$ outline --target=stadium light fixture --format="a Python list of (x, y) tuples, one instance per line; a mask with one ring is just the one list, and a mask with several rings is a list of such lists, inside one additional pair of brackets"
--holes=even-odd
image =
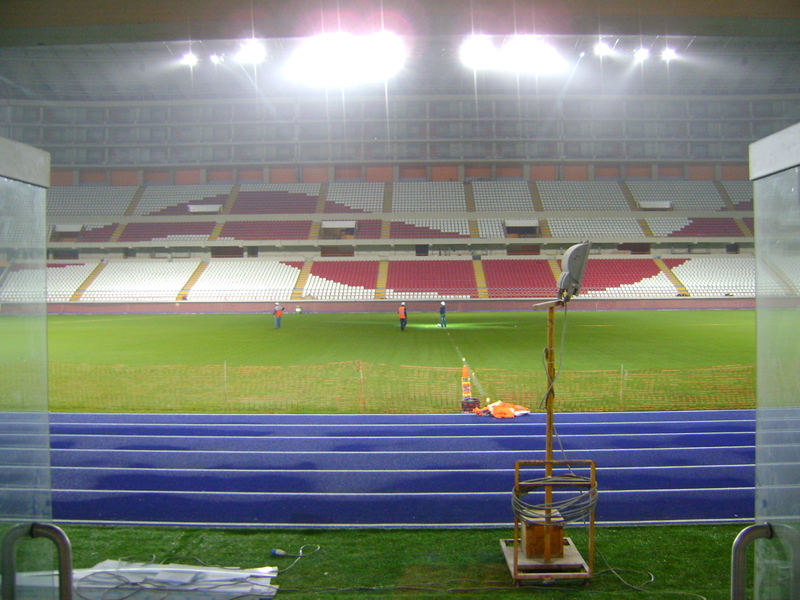
[(649, 58), (650, 53), (647, 48), (640, 48), (634, 52), (634, 56), (635, 62), (639, 63), (643, 62)]
[(485, 36), (472, 36), (464, 41), (459, 48), (459, 58), (464, 66), (474, 71), (482, 70), (491, 68), (498, 61), (496, 60), (497, 50), (491, 40)]
[(293, 79), (309, 84), (327, 87), (335, 86), (339, 87), (386, 80), (398, 73), (404, 66), (407, 55), (405, 45), (400, 37), (393, 33), (383, 31), (366, 35), (356, 35), (344, 32), (325, 34), (306, 39), (290, 57), (287, 63), (287, 68)]
[(676, 52), (673, 48), (669, 48), (669, 47), (664, 49), (661, 55), (661, 59), (668, 62), (678, 57)]
[(570, 300), (573, 295), (578, 295), (579, 293), (591, 246), (590, 242), (586, 241), (572, 246), (566, 251), (562, 259), (562, 272), (559, 278), (558, 285), (559, 289), (558, 296), (561, 301), (566, 302)]
[(263, 62), (266, 58), (267, 52), (263, 43), (255, 39), (250, 39), (241, 43), (240, 49), (235, 56), (236, 61), (243, 64), (257, 64)]
[(538, 36), (519, 35), (508, 38), (499, 48), (495, 46), (491, 39), (485, 36), (474, 36), (467, 39), (462, 43), (459, 52), (460, 58), (463, 65), (473, 70), (484, 70), (507, 71), (516, 73), (545, 74), (560, 72), (568, 66), (566, 61), (555, 49)]
[(192, 52), (188, 52), (181, 58), (181, 64), (191, 67), (197, 66), (199, 60), (197, 55)]
[(543, 74), (559, 72), (566, 68), (566, 62), (553, 47), (537, 36), (515, 36), (504, 45), (500, 54), (500, 58), (503, 63), (500, 67), (519, 73), (530, 73)]
[(613, 50), (607, 43), (603, 41), (599, 41), (594, 47), (594, 55), (601, 57), (610, 56), (613, 54)]

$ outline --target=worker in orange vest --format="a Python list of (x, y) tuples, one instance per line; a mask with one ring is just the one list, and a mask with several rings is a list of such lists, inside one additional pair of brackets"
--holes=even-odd
[(398, 308), (398, 314), (400, 321), (400, 325), (401, 331), (405, 329), (407, 322), (407, 310), (404, 301)]
[(275, 327), (276, 329), (280, 328), (281, 324), (281, 318), (283, 314), (283, 307), (279, 303), (275, 303), (274, 309), (272, 313), (274, 320)]

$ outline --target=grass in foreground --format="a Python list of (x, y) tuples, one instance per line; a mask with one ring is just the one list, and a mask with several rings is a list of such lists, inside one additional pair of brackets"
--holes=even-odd
[[(375, 598), (438, 598), (452, 596), (468, 599), (533, 597), (545, 600), (567, 598), (617, 599), (622, 596), (651, 599), (702, 598), (717, 600), (729, 598), (731, 545), (742, 525), (709, 526), (597, 527), (596, 534), (595, 576), (589, 583), (560, 580), (547, 584), (527, 582), (516, 588), (500, 549), (500, 540), (511, 536), (511, 531), (490, 529), (400, 530), (284, 530), (63, 526), (73, 543), (75, 568), (88, 568), (105, 559), (125, 559), (161, 563), (200, 564), (252, 568), (269, 565), (285, 569), (274, 581), (281, 587), (277, 595), (300, 599), (325, 598), (356, 600)], [(304, 556), (292, 567), (293, 558), (270, 556), (270, 549), (282, 549), (294, 555), (305, 545)], [(583, 529), (567, 529), (567, 535), (581, 545), (585, 536)]]

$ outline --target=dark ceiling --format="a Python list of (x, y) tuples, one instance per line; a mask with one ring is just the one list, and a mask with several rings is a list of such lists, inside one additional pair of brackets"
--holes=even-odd
[[(287, 83), (282, 71), (283, 61), (299, 37), (323, 30), (368, 28), (383, 25), (404, 35), (412, 52), (404, 71), (387, 85), (359, 91), (402, 94), (476, 93), (611, 94), (800, 94), (800, 5), (796, 2), (765, 2), (686, 0), (617, 0), (321, 0), (140, 0), (131, 4), (107, 0), (1, 0), (0, 5), (0, 98), (48, 101), (178, 100), (331, 93)], [(500, 35), (523, 32), (545, 33), (572, 65), (571, 71), (556, 77), (473, 74), (459, 65), (456, 48), (470, 30)], [(231, 55), (244, 37), (259, 37), (269, 45), (268, 61), (257, 67), (237, 65), (231, 61), (215, 66), (203, 61), (193, 70), (175, 63), (190, 48), (204, 58), (214, 52)], [(656, 60), (632, 68), (629, 54), (640, 45), (657, 50), (669, 43), (685, 58), (667, 63)], [(591, 51), (601, 32), (628, 53), (628, 60), (597, 59)]]

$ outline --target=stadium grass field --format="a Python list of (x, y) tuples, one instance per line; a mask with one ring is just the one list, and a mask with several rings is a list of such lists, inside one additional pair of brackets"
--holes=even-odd
[[(542, 352), (546, 343), (546, 312), (469, 312), (448, 314), (448, 328), (437, 328), (438, 314), (411, 312), (407, 329), (401, 332), (394, 312), (285, 314), (281, 329), (275, 330), (271, 315), (247, 314), (129, 315), (55, 315), (48, 318), (51, 405), (55, 411), (120, 410), (207, 412), (437, 412), (455, 410), (460, 396), (460, 372), (463, 358), (473, 372), (473, 395), (532, 404), (543, 384)], [(562, 410), (670, 409), (754, 407), (755, 312), (750, 310), (677, 310), (673, 311), (558, 311), (556, 321), (556, 352), (560, 370), (559, 383), (566, 392)], [(568, 405), (573, 388), (603, 403)], [(703, 399), (694, 394), (687, 404), (679, 399), (704, 387), (713, 396)], [(658, 400), (654, 407), (630, 402), (636, 394)], [(623, 406), (613, 406), (618, 397)]]

